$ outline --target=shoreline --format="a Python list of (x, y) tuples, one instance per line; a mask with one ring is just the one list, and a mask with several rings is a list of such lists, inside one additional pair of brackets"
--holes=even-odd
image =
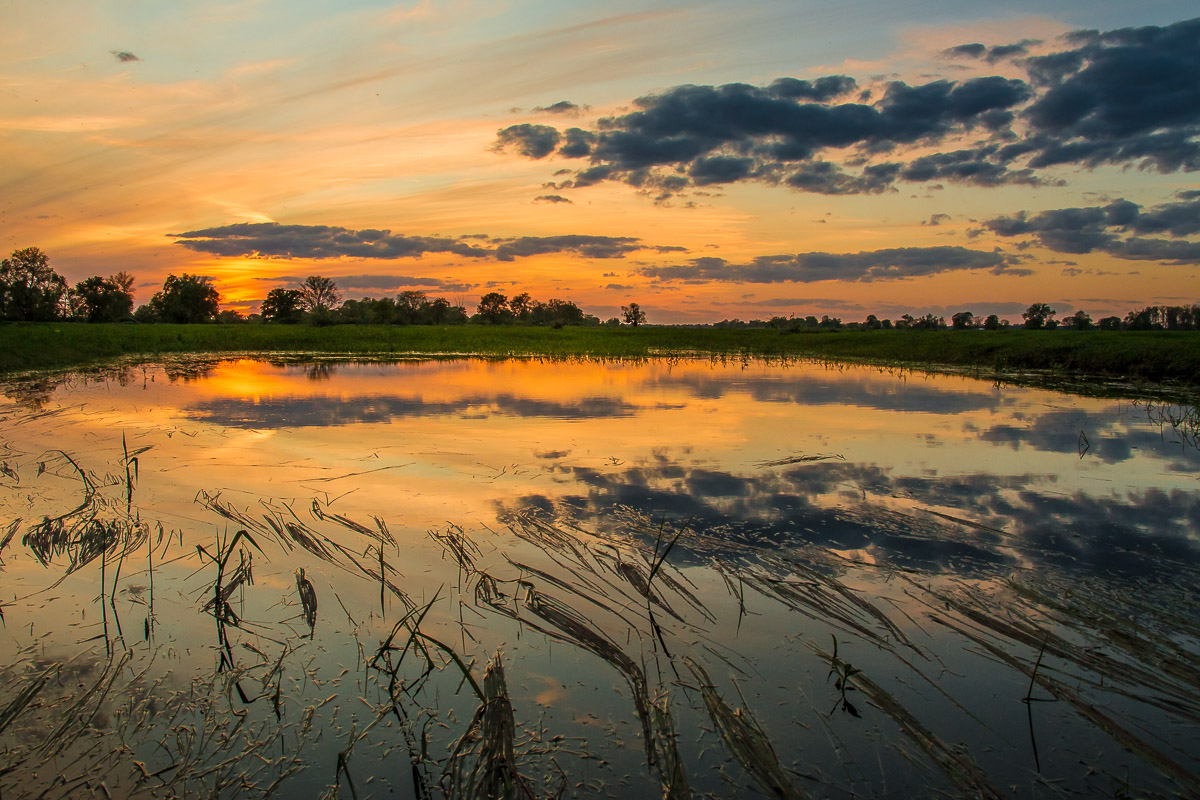
[(801, 359), (965, 375), (1004, 383), (1070, 385), (1075, 393), (1105, 386), (1145, 396), (1196, 397), (1200, 392), (1200, 332), (1006, 331), (836, 331), (786, 334), (772, 329), (726, 329), (643, 326), (638, 328), (548, 328), (505, 326), (406, 327), (390, 326), (159, 325), (27, 323), (0, 325), (0, 377), (17, 378), (23, 373), (84, 369), (129, 360), (143, 364), (177, 356), (204, 357), (387, 359), (420, 358), (528, 358), (617, 360), (654, 358)]

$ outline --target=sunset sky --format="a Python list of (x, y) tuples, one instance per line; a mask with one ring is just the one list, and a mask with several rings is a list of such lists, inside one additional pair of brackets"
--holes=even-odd
[(138, 277), (137, 304), (145, 303), (170, 272), (212, 275), (226, 307), (253, 312), (268, 290), (316, 274), (334, 277), (346, 298), (381, 297), (412, 288), (474, 306), (485, 291), (568, 299), (604, 319), (636, 300), (655, 324), (827, 313), (847, 320), (967, 310), (1016, 318), (1032, 301), (1106, 317), (1146, 305), (1200, 302), (1200, 23), (1194, 2), (779, 0), (737, 3), (554, 0), (371, 2), (16, 0), (5, 5), (0, 33), (0, 251), (37, 245), (69, 281), (126, 270)]

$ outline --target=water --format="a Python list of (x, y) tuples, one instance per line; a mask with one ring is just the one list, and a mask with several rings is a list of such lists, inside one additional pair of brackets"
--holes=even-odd
[[(665, 360), (636, 363), (453, 360), (376, 363), (187, 360), (7, 384), (0, 419), (4, 628), (0, 637), (0, 789), (5, 795), (164, 794), (400, 796), (487, 794), (487, 776), (520, 793), (646, 797), (764, 793), (780, 796), (1183, 794), (1200, 792), (1200, 628), (1196, 598), (1200, 492), (1195, 409), (1137, 400), (1090, 398), (951, 377), (819, 365)], [(506, 714), (484, 669), (498, 652), (512, 714), (513, 757), (505, 758)], [(313, 626), (300, 594), (306, 582), (317, 599)]]

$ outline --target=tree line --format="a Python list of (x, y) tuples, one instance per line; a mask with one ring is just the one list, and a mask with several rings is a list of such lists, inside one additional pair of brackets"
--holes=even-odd
[[(109, 277), (93, 276), (72, 286), (50, 267), (47, 255), (37, 248), (24, 248), (0, 262), (0, 319), (30, 321), (71, 320), (93, 322), (120, 322), (124, 321), (181, 323), (226, 322), (262, 322), (276, 324), (388, 324), (413, 325), (510, 324), (562, 327), (567, 325), (590, 326), (622, 324), (616, 317), (605, 321), (585, 313), (574, 302), (557, 299), (540, 302), (524, 292), (510, 298), (496, 291), (483, 295), (473, 315), (464, 305), (418, 291), (404, 291), (393, 297), (344, 300), (333, 278), (309, 275), (298, 287), (270, 289), (258, 313), (245, 317), (233, 310), (220, 310), (220, 295), (207, 276), (170, 274), (149, 302), (134, 310), (134, 277), (123, 271)], [(646, 322), (646, 315), (635, 302), (622, 309), (624, 322), (634, 326)]]
[(840, 318), (828, 316), (785, 317), (776, 316), (766, 320), (724, 320), (711, 326), (718, 328), (772, 328), (789, 332), (831, 330), (936, 330), (943, 329), (966, 330), (1000, 330), (1012, 328), (1086, 330), (1200, 330), (1200, 304), (1181, 306), (1148, 306), (1142, 309), (1128, 312), (1125, 317), (1111, 316), (1095, 320), (1085, 311), (1078, 310), (1060, 320), (1056, 318), (1058, 313), (1047, 303), (1034, 303), (1022, 313), (1023, 323), (1017, 326), (995, 314), (984, 316), (965, 310), (952, 315), (949, 324), (943, 316), (929, 314), (919, 317), (905, 314), (896, 319), (881, 319), (871, 313), (863, 322), (843, 322)]
[[(115, 322), (127, 321), (180, 323), (227, 322), (262, 322), (276, 324), (520, 325), (553, 326), (638, 326), (646, 322), (646, 314), (635, 301), (621, 308), (622, 316), (604, 321), (586, 313), (570, 300), (535, 301), (526, 291), (510, 297), (495, 291), (483, 295), (472, 315), (463, 304), (409, 290), (392, 297), (344, 300), (333, 278), (309, 275), (298, 287), (270, 289), (258, 313), (245, 317), (233, 310), (220, 310), (220, 295), (207, 276), (170, 274), (148, 303), (134, 310), (134, 277), (123, 271), (106, 277), (92, 276), (72, 286), (50, 267), (47, 255), (36, 247), (17, 250), (0, 262), (0, 320)], [(862, 322), (845, 323), (835, 316), (773, 317), (768, 320), (722, 320), (712, 328), (771, 328), (787, 331), (913, 329), (1000, 330), (1016, 326), (995, 314), (980, 316), (965, 309), (952, 315), (949, 324), (944, 317), (932, 314), (916, 317), (907, 313), (894, 320), (870, 315)], [(1148, 306), (1120, 317), (1110, 316), (1096, 320), (1080, 309), (1059, 321), (1056, 310), (1046, 303), (1032, 303), (1022, 315), (1024, 329), (1119, 330), (1200, 330), (1200, 304), (1173, 306)]]

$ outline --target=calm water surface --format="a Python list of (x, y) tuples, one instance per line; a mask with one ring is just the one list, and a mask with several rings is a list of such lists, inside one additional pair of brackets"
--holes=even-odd
[(666, 360), (632, 364), (462, 360), (383, 363), (180, 360), (166, 364), (9, 383), (0, 410), (0, 612), (0, 792), (5, 796), (139, 795), (482, 796), (501, 787), (516, 796), (890, 796), (1189, 796), (1200, 793), (1200, 624), (1196, 596), (1200, 522), (1196, 409), (852, 367)]

